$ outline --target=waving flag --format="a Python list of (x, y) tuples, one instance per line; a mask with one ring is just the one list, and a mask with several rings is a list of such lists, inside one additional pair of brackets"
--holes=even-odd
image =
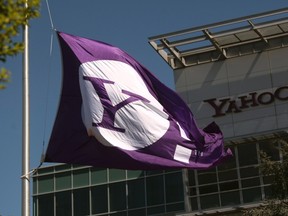
[(100, 167), (130, 169), (157, 169), (180, 168), (203, 169), (216, 165), (231, 154), (230, 149), (224, 150), (222, 133), (216, 124), (212, 123), (202, 130), (197, 127), (192, 113), (183, 100), (173, 91), (164, 85), (150, 72), (133, 58), (120, 49), (105, 43), (58, 32), (58, 36), (62, 52), (63, 74), (62, 89), (59, 108), (46, 153), (45, 161), (96, 166)]

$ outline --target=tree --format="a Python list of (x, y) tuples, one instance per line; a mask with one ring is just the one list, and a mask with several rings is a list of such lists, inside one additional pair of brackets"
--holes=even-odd
[[(0, 63), (5, 63), (8, 56), (13, 56), (24, 51), (24, 43), (20, 41), (20, 42), (15, 39), (21, 30), (21, 27), (26, 24), (27, 24), (30, 19), (38, 17), (39, 15), (40, 0), (0, 0)], [(10, 75), (10, 71), (3, 67), (0, 67), (0, 89), (5, 88), (5, 83), (9, 82)], [(27, 1), (28, 8), (25, 6)]]
[(261, 152), (261, 164), (260, 168), (262, 171), (263, 175), (267, 177), (267, 176), (272, 177), (271, 192), (271, 199), (268, 200), (261, 206), (253, 209), (245, 210), (243, 216), (263, 216), (261, 215), (269, 216), (287, 216), (288, 208), (288, 145), (287, 138), (282, 138), (277, 140), (282, 145), (280, 150), (282, 157), (282, 161), (273, 161), (265, 152)]

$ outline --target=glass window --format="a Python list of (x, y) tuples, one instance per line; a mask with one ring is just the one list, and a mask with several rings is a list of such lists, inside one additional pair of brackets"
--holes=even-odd
[(139, 209), (135, 210), (131, 210), (128, 212), (128, 216), (146, 216), (146, 209)]
[(107, 169), (103, 169), (91, 168), (91, 184), (96, 184), (107, 183)]
[(219, 170), (218, 175), (219, 181), (223, 181), (232, 180), (238, 179), (238, 177), (237, 170), (235, 169), (232, 170), (220, 171)]
[(190, 198), (191, 207), (193, 211), (198, 210), (198, 201), (196, 197), (192, 197), (194, 198)]
[(219, 199), (218, 194), (214, 194), (216, 195), (212, 195), (202, 196), (200, 198), (201, 208), (204, 209), (219, 207)]
[(33, 195), (37, 194), (37, 178), (34, 177), (33, 180)]
[(182, 202), (180, 203), (170, 204), (166, 205), (166, 211), (168, 212), (172, 212), (183, 211), (181, 212), (185, 211), (185, 207), (184, 202)]
[(242, 186), (243, 188), (256, 186), (260, 185), (260, 180), (257, 176), (257, 178), (253, 178), (247, 179), (240, 181), (242, 182)]
[(92, 213), (94, 214), (108, 212), (108, 200), (107, 185), (98, 185), (100, 186), (92, 187), (91, 190), (92, 208)]
[(122, 180), (126, 180), (126, 172), (125, 170), (117, 169), (109, 169), (109, 180), (110, 182)]
[(258, 164), (257, 150), (256, 147), (255, 143), (247, 143), (249, 144), (244, 144), (238, 145), (238, 149), (239, 165), (242, 166), (246, 166), (251, 165)]
[[(127, 216), (127, 212), (125, 211), (121, 212), (112, 213), (108, 214), (111, 216)], [(101, 214), (101, 216), (102, 216), (102, 215)]]
[(239, 191), (233, 191), (231, 192), (221, 193), (221, 205), (224, 206), (228, 206), (232, 205), (231, 206), (240, 204), (240, 198)]
[(89, 173), (88, 169), (80, 169), (82, 170), (77, 170), (73, 171), (73, 187), (78, 187), (85, 186), (89, 185)]
[(205, 194), (218, 192), (218, 185), (216, 184), (210, 184), (208, 185), (199, 187), (199, 190), (200, 194)]
[(147, 172), (146, 170), (146, 175), (149, 176), (162, 174), (163, 172), (163, 170), (148, 170)]
[(156, 206), (158, 207), (153, 207), (147, 208), (147, 215), (159, 215), (157, 214), (162, 215), (160, 214), (166, 212), (165, 211), (165, 210), (164, 206)]
[(188, 173), (189, 182), (189, 186), (195, 186), (195, 171), (193, 170), (189, 170)]
[(72, 215), (72, 210), (71, 197), (71, 193), (70, 191), (66, 191), (64, 192), (60, 192), (56, 193), (56, 215), (59, 216), (63, 216)]
[(85, 189), (78, 189), (73, 191), (73, 201), (74, 211), (74, 215), (81, 216), (88, 215), (90, 214), (89, 205), (89, 189), (87, 188), (83, 188)]
[(63, 173), (59, 173), (55, 174), (56, 186), (56, 190), (68, 189), (71, 188), (71, 176), (70, 172), (65, 172)]
[(53, 175), (45, 175), (47, 176), (42, 176), (38, 178), (38, 189), (39, 189), (38, 193), (51, 192), (54, 190), (54, 182)]
[(180, 169), (167, 169), (169, 170), (164, 170), (166, 174), (167, 173), (178, 172), (182, 170)]
[(239, 186), (238, 181), (231, 181), (229, 182), (224, 182), (220, 184), (220, 191), (227, 191), (232, 190), (239, 189)]
[(243, 190), (243, 199), (244, 203), (254, 202), (257, 201), (261, 201), (261, 189), (259, 188), (254, 188), (250, 189), (247, 189)]
[(33, 195), (33, 214), (31, 215), (36, 216), (38, 215), (37, 211), (38, 212), (37, 197), (36, 196), (34, 197)]
[(164, 186), (163, 177), (162, 175), (160, 176), (155, 176), (146, 178), (146, 182), (147, 204), (148, 206), (152, 205), (156, 205), (164, 203)]
[(183, 183), (182, 176), (182, 172), (179, 172), (175, 173), (165, 174), (165, 183), (166, 201), (167, 203), (183, 201), (184, 200)]
[(39, 174), (47, 174), (48, 173), (49, 174), (54, 172), (54, 167), (46, 167), (44, 168), (38, 169), (37, 172)]
[(198, 171), (198, 179), (199, 185), (204, 184), (213, 183), (217, 182), (216, 169), (214, 168), (212, 169), (211, 169), (203, 171)]
[(257, 167), (248, 167), (246, 168), (241, 168), (240, 171), (241, 178), (253, 177), (254, 176), (259, 176), (259, 168)]
[(113, 211), (123, 210), (126, 209), (126, 186), (125, 182), (120, 182), (118, 183), (114, 183), (109, 185), (109, 189), (110, 205), (110, 210)]
[(127, 170), (127, 175), (129, 179), (131, 178), (135, 178), (144, 177), (144, 171), (138, 170)]
[(134, 208), (144, 207), (145, 205), (145, 184), (144, 179), (138, 179), (134, 180), (130, 180), (128, 183), (128, 207), (129, 209)]
[(192, 196), (197, 195), (197, 187), (189, 187), (189, 195)]
[(54, 199), (53, 194), (48, 194), (46, 195), (42, 195), (38, 196), (38, 204), (39, 206), (38, 211), (38, 216), (54, 216)]

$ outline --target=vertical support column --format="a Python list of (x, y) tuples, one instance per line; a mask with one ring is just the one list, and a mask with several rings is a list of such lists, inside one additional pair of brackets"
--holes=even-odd
[(191, 204), (189, 198), (189, 183), (188, 170), (186, 169), (182, 169), (182, 174), (183, 184), (184, 198), (185, 208), (185, 212), (187, 213), (192, 211)]

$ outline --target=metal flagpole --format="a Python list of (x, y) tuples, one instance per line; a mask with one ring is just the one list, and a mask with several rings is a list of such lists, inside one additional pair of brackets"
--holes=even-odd
[[(22, 216), (30, 216), (30, 186), (29, 173), (30, 157), (29, 153), (30, 149), (29, 143), (30, 145), (29, 127), (30, 123), (29, 122), (29, 54), (28, 50), (29, 46), (28, 39), (29, 34), (28, 33), (28, 23), (25, 23), (23, 30), (23, 41), (25, 46), (23, 56), (23, 78), (22, 83), (23, 87), (22, 92), (22, 107), (23, 111), (22, 122)], [(28, 8), (28, 1), (26, 1), (25, 7)]]

